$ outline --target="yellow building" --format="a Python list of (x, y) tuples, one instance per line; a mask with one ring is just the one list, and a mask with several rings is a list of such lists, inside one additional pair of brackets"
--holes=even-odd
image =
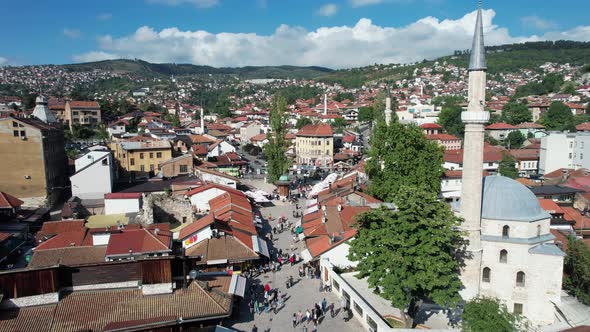
[(308, 125), (301, 128), (296, 134), (295, 146), (296, 158), (298, 164), (301, 165), (316, 166), (324, 168), (332, 166), (333, 161), (334, 143), (332, 127), (330, 125), (321, 123), (316, 125)]
[(160, 170), (160, 164), (172, 158), (172, 148), (169, 141), (121, 141), (112, 143), (111, 148), (114, 152), (114, 156), (117, 161), (120, 173), (124, 175), (141, 176), (145, 176), (149, 174), (157, 174)]
[(100, 123), (101, 123), (101, 114), (100, 105), (95, 101), (68, 101), (65, 105), (64, 114), (65, 118), (65, 122), (70, 126), (74, 124), (78, 124), (90, 126), (94, 127)]
[(64, 191), (67, 177), (67, 159), (64, 148), (64, 136), (61, 126), (46, 123), (38, 119), (32, 118), (17, 118), (9, 117), (0, 119), (0, 171), (1, 176), (0, 185), (0, 190), (11, 194), (24, 201), (26, 206), (42, 206), (51, 205), (59, 199)]

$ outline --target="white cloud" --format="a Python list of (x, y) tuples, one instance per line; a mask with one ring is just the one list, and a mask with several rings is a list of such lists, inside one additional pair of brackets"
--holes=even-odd
[(115, 59), (121, 58), (121, 57), (115, 54), (105, 52), (101, 51), (94, 51), (79, 55), (74, 55), (72, 59), (76, 62), (90, 62)]
[(531, 15), (531, 16), (522, 17), (521, 19), (521, 23), (526, 27), (527, 27), (539, 30), (545, 30), (554, 29), (558, 28), (558, 25), (554, 22), (547, 20), (541, 18), (535, 15)]
[(63, 28), (63, 35), (69, 38), (74, 39), (81, 37), (81, 31), (78, 29)]
[(112, 13), (102, 13), (98, 15), (97, 14), (97, 19), (102, 21), (106, 21), (112, 19), (113, 16)]
[[(139, 58), (152, 62), (164, 62), (187, 63), (216, 66), (275, 65), (315, 65), (333, 68), (345, 68), (368, 65), (374, 63), (406, 63), (450, 54), (455, 50), (468, 49), (471, 45), (476, 11), (457, 19), (440, 19), (428, 16), (406, 26), (396, 27), (380, 26), (365, 18), (361, 19), (353, 26), (343, 26), (323, 27), (310, 31), (300, 27), (281, 25), (271, 35), (260, 35), (253, 33), (211, 33), (203, 30), (191, 31), (184, 31), (174, 27), (158, 31), (148, 26), (139, 27), (133, 34), (121, 37), (103, 36), (98, 39), (99, 50), (74, 57), (76, 61), (111, 58)], [(567, 39), (580, 40), (590, 40), (590, 26), (582, 26), (568, 31), (547, 33), (543, 35), (521, 36), (512, 36), (507, 29), (493, 24), (494, 10), (488, 9), (483, 12), (486, 45), (497, 45), (527, 41)]]
[(167, 5), (174, 6), (185, 4), (188, 4), (193, 5), (199, 8), (208, 8), (213, 7), (219, 4), (219, 0), (145, 0), (149, 3), (154, 3)]
[(8, 59), (0, 56), (0, 66), (4, 65), (8, 63)]
[(322, 6), (317, 10), (317, 14), (321, 16), (325, 16), (327, 17), (332, 16), (336, 14), (338, 10), (338, 6), (336, 4), (330, 3)]
[(350, 3), (352, 7), (360, 7), (364, 6), (373, 5), (379, 4), (385, 2), (385, 0), (350, 0)]

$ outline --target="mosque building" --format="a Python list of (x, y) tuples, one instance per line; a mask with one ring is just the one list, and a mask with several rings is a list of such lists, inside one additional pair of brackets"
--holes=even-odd
[(466, 301), (479, 296), (494, 297), (504, 302), (510, 311), (525, 315), (530, 322), (536, 325), (552, 324), (555, 320), (554, 305), (559, 303), (561, 294), (564, 253), (553, 243), (554, 237), (550, 232), (550, 215), (541, 208), (537, 199), (529, 189), (515, 180), (498, 175), (482, 178), (482, 171), (484, 140), (484, 127), (489, 119), (489, 113), (485, 109), (486, 69), (481, 5), (478, 10), (469, 67), (468, 108), (462, 113), (461, 118), (465, 125), (463, 182), (461, 200), (453, 207), (464, 220), (461, 226), (469, 243), (466, 248), (466, 260), (461, 272), (461, 278), (465, 288), (461, 294)]

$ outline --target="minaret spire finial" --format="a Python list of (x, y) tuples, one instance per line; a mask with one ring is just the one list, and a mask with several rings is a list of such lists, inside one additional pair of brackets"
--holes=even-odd
[(482, 7), (482, 1), (478, 0), (478, 7), (476, 19), (476, 22), (473, 40), (469, 65), (469, 71), (480, 70), (486, 70), (487, 68), (485, 58), (485, 50), (483, 32)]

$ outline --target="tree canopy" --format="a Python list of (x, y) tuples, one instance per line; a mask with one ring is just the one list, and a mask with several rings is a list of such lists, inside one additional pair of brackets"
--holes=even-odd
[(463, 110), (460, 106), (451, 104), (443, 106), (438, 118), (438, 124), (440, 124), (448, 134), (453, 135), (460, 137), (464, 137), (464, 124), (461, 120), (461, 114)]
[(565, 259), (565, 271), (566, 276), (564, 282), (564, 288), (577, 298), (578, 300), (586, 305), (590, 305), (590, 249), (584, 242), (573, 237), (569, 237), (568, 244), (567, 255)]
[(267, 138), (270, 142), (265, 145), (264, 150), (268, 163), (268, 173), (269, 179), (273, 182), (277, 181), (279, 177), (287, 172), (290, 164), (289, 160), (286, 155), (287, 143), (285, 138), (286, 136), (286, 129), (287, 113), (286, 115), (287, 103), (285, 98), (279, 95), (274, 95), (272, 101), (272, 107), (269, 117), (269, 121), (272, 132), (267, 134)]
[(393, 201), (402, 186), (409, 186), (419, 188), (431, 193), (438, 194), (440, 190), (440, 178), (443, 172), (443, 150), (436, 142), (426, 139), (421, 128), (415, 125), (402, 124), (394, 120), (388, 127), (382, 119), (377, 122), (370, 140), (371, 147), (368, 153), (369, 157), (365, 168), (370, 179), (369, 192), (377, 198), (389, 202)]
[(512, 149), (516, 148), (520, 148), (526, 139), (526, 137), (518, 130), (517, 130), (510, 132), (507, 136), (505, 142), (504, 140), (504, 145)]
[(296, 128), (299, 129), (300, 129), (305, 126), (313, 123), (311, 119), (307, 117), (301, 117), (297, 120), (296, 124)]
[(541, 117), (539, 122), (545, 126), (547, 130), (556, 130), (560, 131), (569, 130), (575, 130), (574, 122), (574, 117), (569, 107), (563, 103), (558, 101), (554, 101), (550, 106), (548, 110)]
[(437, 193), (425, 191), (415, 187), (403, 186), (395, 198), (396, 212), (383, 208), (366, 212), (357, 217), (358, 235), (351, 241), (348, 259), (358, 262), (357, 268), (359, 278), (368, 277), (369, 286), (384, 298), (390, 301), (392, 305), (405, 311), (406, 327), (410, 327), (417, 311), (420, 301), (427, 298), (444, 307), (452, 307), (461, 300), (459, 292), (462, 286), (459, 276), (460, 262), (456, 258), (456, 254), (464, 242), (458, 227), (461, 221), (449, 208), (445, 203), (437, 199)]
[(502, 115), (501, 117), (502, 121), (512, 125), (516, 125), (521, 123), (528, 122), (532, 121), (532, 113), (525, 104), (516, 102), (511, 102), (504, 105), (502, 111)]
[(506, 177), (513, 178), (513, 179), (518, 177), (518, 170), (515, 165), (515, 160), (512, 156), (512, 155), (506, 152), (502, 152), (502, 158), (499, 165), (498, 171), (501, 175)]
[(516, 332), (521, 330), (519, 327), (519, 316), (509, 312), (505, 304), (494, 298), (477, 298), (465, 303), (462, 324), (463, 331), (468, 332)]

